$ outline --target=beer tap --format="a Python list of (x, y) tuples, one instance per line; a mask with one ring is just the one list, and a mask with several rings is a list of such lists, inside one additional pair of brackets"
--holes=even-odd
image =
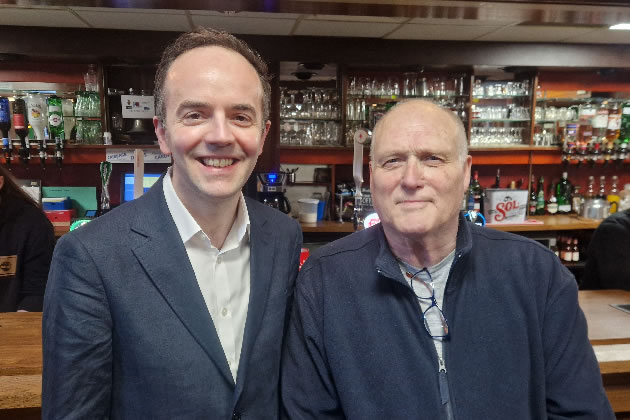
[(357, 231), (362, 227), (363, 220), (362, 209), (362, 200), (363, 196), (361, 191), (363, 180), (363, 157), (364, 145), (370, 137), (371, 133), (367, 130), (363, 128), (360, 128), (354, 132), (354, 144), (353, 167), (353, 176), (355, 184), (355, 197), (353, 221), (354, 230)]
[(12, 152), (12, 144), (10, 140), (6, 137), (5, 136), (2, 140), (3, 146), (3, 152), (6, 164), (8, 169), (11, 170)]
[(46, 152), (47, 143), (49, 139), (49, 132), (47, 127), (44, 127), (44, 134), (43, 139), (39, 140), (39, 155), (40, 163), (42, 170), (45, 170), (46, 168), (47, 150)]
[(593, 168), (594, 164), (600, 159), (600, 147), (599, 143), (593, 142), (591, 145), (591, 152), (589, 156), (589, 168)]
[(60, 137), (56, 137), (55, 140), (55, 154), (54, 154), (57, 166), (60, 170), (62, 169), (63, 155), (63, 141)]
[(13, 123), (14, 129), (20, 140), (20, 146), (19, 155), (20, 159), (27, 169), (30, 158), (30, 143), (28, 139), (28, 130), (26, 124), (26, 106), (25, 101), (21, 98), (16, 98), (12, 105), (13, 111)]

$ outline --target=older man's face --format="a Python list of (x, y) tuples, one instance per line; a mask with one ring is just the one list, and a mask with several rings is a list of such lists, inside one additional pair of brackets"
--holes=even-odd
[(456, 229), (463, 196), (469, 182), (471, 161), (470, 156), (463, 161), (459, 158), (452, 120), (442, 111), (416, 103), (401, 104), (388, 115), (379, 130), (373, 151), (373, 157), (370, 167), (371, 178), (370, 183), (373, 202), (389, 239), (418, 239), (440, 234), (443, 229), (448, 227)]

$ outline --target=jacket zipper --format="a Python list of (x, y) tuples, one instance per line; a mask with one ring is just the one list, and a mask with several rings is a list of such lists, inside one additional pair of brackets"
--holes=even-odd
[[(447, 372), (445, 360), (446, 358), (446, 342), (442, 342), (442, 350), (444, 357), (438, 354), (438, 364), (439, 388), (441, 399), (441, 403), (443, 404), (449, 403), (447, 410), (447, 419), (454, 419), (454, 407), (452, 401), (450, 401), (450, 390), (448, 382)], [(461, 252), (457, 252), (450, 269), (444, 291), (444, 297), (442, 303), (442, 310), (445, 311), (445, 307), (447, 295), (448, 279), (449, 281), (456, 265), (463, 254)]]

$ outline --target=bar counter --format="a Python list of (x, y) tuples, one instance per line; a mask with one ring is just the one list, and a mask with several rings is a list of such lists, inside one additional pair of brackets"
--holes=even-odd
[[(41, 347), (41, 313), (0, 313), (0, 401), (0, 419), (32, 419), (40, 417), (42, 360)], [(630, 291), (604, 290), (600, 291), (579, 291), (580, 305), (585, 313), (589, 327), (589, 338), (595, 349), (607, 394), (613, 408), (620, 418), (630, 419), (630, 314), (614, 308), (609, 304), (630, 304)]]
[[(510, 232), (560, 231), (573, 230), (593, 230), (597, 228), (601, 222), (601, 220), (583, 218), (575, 215), (547, 215), (545, 216), (534, 216), (528, 217), (524, 223), (516, 224), (488, 224), (487, 226), (494, 229)], [(350, 233), (354, 232), (353, 226), (352, 222), (346, 221), (342, 223), (335, 221), (319, 221), (316, 223), (301, 223), (302, 230), (306, 233)]]

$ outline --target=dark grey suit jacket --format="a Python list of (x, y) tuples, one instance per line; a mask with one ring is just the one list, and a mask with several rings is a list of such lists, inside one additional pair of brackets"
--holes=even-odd
[(298, 268), (302, 237), (299, 225), (283, 213), (246, 198), (250, 218), (251, 274), (250, 298), (236, 385), (233, 380), (219, 339), (201, 293), (185, 249), (165, 201), (161, 180), (142, 197), (118, 208), (61, 238), (56, 247), (45, 296), (43, 320), (43, 351), (44, 355), (42, 409), (43, 419), (98, 419), (103, 418), (150, 419), (277, 419), (279, 406), (278, 385), (281, 350), (287, 316)]

